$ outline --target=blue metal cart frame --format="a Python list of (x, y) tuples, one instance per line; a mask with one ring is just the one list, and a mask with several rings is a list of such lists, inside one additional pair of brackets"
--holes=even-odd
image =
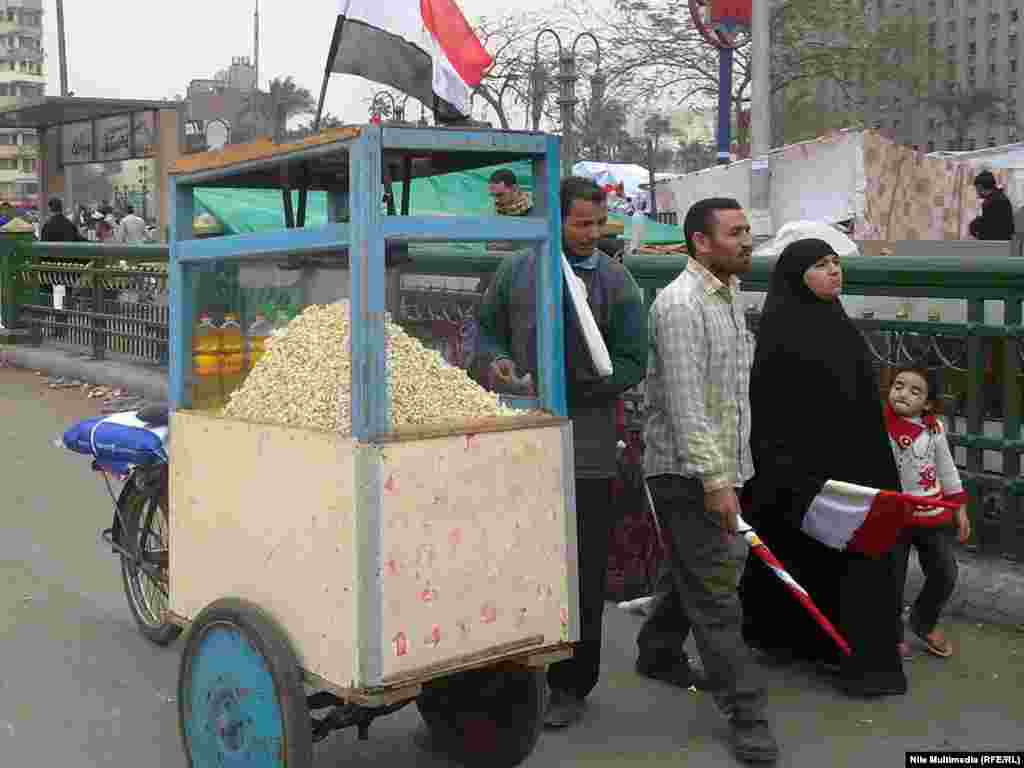
[[(170, 399), (174, 410), (191, 405), (187, 381), (191, 358), (193, 267), (222, 260), (265, 260), (350, 249), (352, 353), (352, 427), (355, 440), (368, 441), (391, 431), (385, 347), (385, 242), (477, 241), (500, 240), (528, 243), (534, 248), (539, 263), (537, 287), (538, 322), (538, 401), (518, 404), (538, 406), (554, 415), (566, 418), (562, 292), (559, 138), (538, 133), (368, 125), (360, 128), (357, 136), (233, 166), (172, 176), (168, 187), (173, 208), (170, 231)], [(531, 159), (537, 192), (534, 209), (529, 217), (387, 216), (382, 212), (384, 155), (389, 152), (460, 156), (463, 167), (481, 167), (514, 159)], [(195, 186), (244, 186), (280, 171), (284, 177), (329, 156), (348, 155), (348, 177), (327, 185), (329, 221), (326, 227), (293, 229), (199, 240), (192, 239)], [(350, 206), (351, 223), (339, 222), (339, 211)]]

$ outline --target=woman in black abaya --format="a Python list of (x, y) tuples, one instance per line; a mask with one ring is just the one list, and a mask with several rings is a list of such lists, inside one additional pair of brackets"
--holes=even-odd
[[(749, 557), (740, 589), (744, 612), (744, 636), (748, 644), (771, 655), (840, 666), (840, 687), (852, 695), (901, 694), (907, 687), (897, 646), (902, 637), (900, 606), (902, 589), (892, 556), (872, 557), (828, 548), (800, 530), (811, 501), (829, 478), (882, 489), (899, 490), (899, 478), (885, 428), (881, 398), (866, 343), (840, 305), (841, 269), (831, 243), (812, 236), (792, 242), (782, 251), (775, 268), (759, 326), (750, 390), (752, 417), (751, 445), (756, 473), (748, 518), (761, 537), (853, 647), (851, 656), (846, 658), (767, 567), (755, 557)], [(831, 242), (851, 242), (838, 233), (823, 234)]]

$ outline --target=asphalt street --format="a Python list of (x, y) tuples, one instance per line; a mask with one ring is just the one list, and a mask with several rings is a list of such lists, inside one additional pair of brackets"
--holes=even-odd
[[(117, 561), (99, 541), (99, 531), (109, 524), (111, 506), (100, 478), (89, 471), (89, 460), (57, 448), (52, 443), (72, 422), (99, 413), (99, 405), (77, 390), (50, 390), (31, 372), (0, 368), (0, 641), (0, 767), (41, 766), (139, 768), (182, 768), (186, 765), (178, 732), (175, 692), (181, 640), (168, 649), (153, 648), (136, 631), (123, 593)], [(782, 749), (781, 766), (903, 766), (905, 750), (1024, 749), (1024, 631), (959, 621), (948, 628), (959, 652), (948, 661), (920, 654), (907, 664), (912, 691), (906, 696), (867, 702), (848, 700), (810, 670), (764, 667), (771, 713)], [(641, 620), (608, 605), (603, 676), (583, 723), (571, 730), (545, 734), (526, 765), (547, 768), (558, 766), (660, 765), (735, 766), (725, 744), (726, 726), (705, 696), (642, 680), (632, 671), (635, 635)], [(448, 766), (448, 760), (418, 752), (411, 739), (420, 721), (414, 706), (373, 724), (368, 742), (359, 742), (354, 731), (339, 733), (317, 747), (317, 768), (342, 764), (352, 768), (386, 765), (395, 768)]]

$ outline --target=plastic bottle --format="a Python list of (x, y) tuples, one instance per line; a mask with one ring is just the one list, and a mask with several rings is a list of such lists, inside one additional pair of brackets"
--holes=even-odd
[(202, 312), (193, 332), (192, 348), (193, 352), (193, 372), (192, 407), (196, 410), (206, 410), (215, 408), (222, 402), (221, 377), (221, 339), (220, 332), (207, 312)]
[(221, 381), (223, 395), (225, 402), (232, 392), (238, 388), (245, 376), (244, 355), (245, 345), (241, 327), (235, 314), (227, 313), (220, 329), (222, 354)]
[(273, 327), (263, 313), (257, 313), (253, 323), (248, 327), (247, 340), (248, 355), (247, 364), (247, 370), (251, 371), (258, 363), (265, 353), (266, 349), (266, 340), (271, 334)]

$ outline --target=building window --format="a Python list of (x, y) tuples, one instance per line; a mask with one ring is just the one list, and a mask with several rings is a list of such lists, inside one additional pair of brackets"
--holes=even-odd
[(1017, 71), (1018, 60), (1015, 58), (1011, 58), (1009, 61), (1009, 71), (1012, 73), (1016, 73)]
[(974, 17), (969, 17), (967, 21), (969, 31), (975, 31), (976, 27), (976, 23), (977, 19)]
[(11, 134), (0, 134), (0, 145), (10, 145), (14, 143), (14, 139), (15, 137)]
[(950, 35), (955, 35), (957, 30), (957, 22), (954, 20), (950, 20), (947, 24), (947, 29)]
[(977, 86), (977, 81), (973, 78), (969, 78), (967, 81), (967, 85), (969, 90), (975, 90)]
[[(974, 42), (970, 42), (968, 45), (968, 54), (973, 55), (977, 54), (977, 44)], [(955, 45), (948, 46), (952, 51), (955, 55)]]
[(989, 73), (992, 77), (996, 75), (996, 64), (993, 60), (989, 65)]
[(936, 118), (933, 117), (928, 119), (928, 130), (935, 131), (937, 127), (937, 122), (938, 122)]
[(1014, 143), (1018, 141), (1018, 131), (1016, 127), (1010, 127), (1008, 134), (1008, 138), (1009, 142)]
[(1019, 9), (1012, 9), (1010, 12), (1010, 21), (1016, 23), (1019, 19)]
[(996, 147), (997, 145), (997, 141), (996, 137), (992, 136), (991, 135), (988, 139), (987, 147)]
[(927, 153), (931, 153), (935, 151), (935, 141), (931, 140), (930, 139), (927, 143)]
[(899, 130), (901, 127), (901, 120), (898, 119), (893, 121), (893, 130)]
[(36, 171), (36, 160), (27, 158), (22, 160), (21, 168), (23, 172), (28, 173)]
[(968, 77), (973, 78), (975, 77), (976, 73), (976, 67), (972, 65), (968, 67)]
[(21, 136), (21, 143), (24, 145), (38, 145), (38, 136), (34, 133), (23, 133)]
[(968, 141), (968, 150), (971, 151), (975, 150), (977, 147), (977, 143), (976, 139), (972, 137)]
[(1017, 34), (1010, 34), (1008, 40), (1008, 45), (1011, 49), (1015, 49), (1018, 45), (1018, 38)]

